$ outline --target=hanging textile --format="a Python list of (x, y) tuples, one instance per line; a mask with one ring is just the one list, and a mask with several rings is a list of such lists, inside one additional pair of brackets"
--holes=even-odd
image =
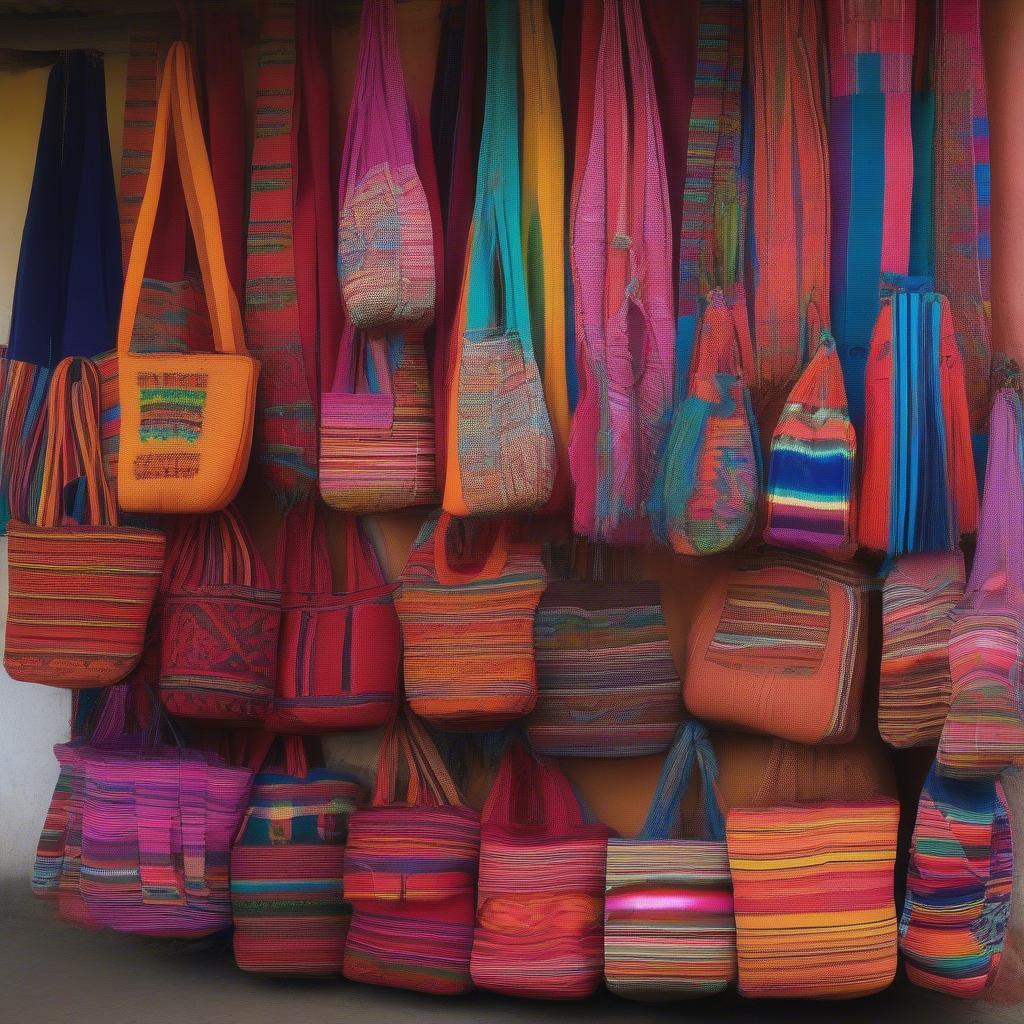
[(717, 286), (730, 295), (741, 275), (745, 200), (739, 178), (741, 151), (741, 95), (744, 61), (745, 32), (743, 0), (701, 0), (692, 106), (690, 110), (679, 246), (679, 287), (676, 329), (676, 398), (684, 397), (688, 382), (691, 355), (706, 296)]
[(914, 157), (909, 268), (910, 275), (934, 277), (935, 239), (934, 190), (936, 110), (935, 91), (935, 0), (917, 0), (911, 119)]
[(839, 348), (850, 406), (850, 417), (859, 432), (864, 426), (864, 374), (872, 328), (878, 315), (881, 274), (907, 274), (910, 258), (910, 213), (914, 175), (913, 137), (910, 121), (910, 100), (914, 50), (914, 0), (891, 0), (883, 4), (846, 0), (824, 0), (828, 22), (829, 76), (832, 99), (829, 115), (830, 176), (832, 200), (832, 327)]
[(0, 528), (13, 512), (24, 521), (34, 522), (39, 495), (42, 446), (46, 431), (46, 392), (52, 371), (63, 358), (71, 356), (92, 357), (112, 347), (121, 300), (121, 265), (118, 247), (118, 219), (107, 123), (104, 66), (101, 55), (74, 50), (63, 55), (50, 71), (13, 296), (10, 333), (2, 370), (3, 392), (0, 401)]
[(990, 405), (991, 321), (990, 288), (991, 256), (987, 97), (981, 41), (979, 0), (936, 0), (936, 51), (934, 207), (935, 219), (935, 277), (937, 289), (948, 297), (962, 357), (972, 426), (975, 431), (985, 432)]
[(673, 391), (673, 347), (670, 215), (662, 139), (648, 47), (638, 0), (605, 0), (588, 150), (572, 213), (571, 252), (574, 288), (577, 371), (580, 379), (580, 398), (574, 414), (570, 444), (570, 461), (575, 487), (574, 529), (583, 536), (623, 543), (643, 541), (651, 536), (643, 507), (654, 480), (657, 456), (665, 436)]

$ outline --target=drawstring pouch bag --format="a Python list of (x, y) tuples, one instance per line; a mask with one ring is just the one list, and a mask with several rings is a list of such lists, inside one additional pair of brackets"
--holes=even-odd
[(542, 761), (515, 741), (506, 750), (482, 814), (477, 922), (472, 955), (472, 979), (478, 987), (507, 995), (564, 1000), (586, 998), (599, 987), (603, 968), (602, 925), (606, 845), (610, 830), (602, 824), (585, 824), (574, 791), (554, 762)]
[(274, 696), (281, 604), (280, 593), (272, 587), (270, 576), (237, 510), (233, 506), (220, 513), (183, 520), (169, 548), (161, 599), (162, 652), (159, 685), (162, 704), (171, 714), (227, 722), (261, 722), (270, 711)]
[(766, 487), (767, 521), (764, 533), (765, 542), (779, 547), (803, 549), (828, 557), (846, 559), (856, 552), (854, 473), (857, 448), (856, 434), (849, 416), (841, 364), (833, 337), (824, 329), (816, 351), (792, 388), (771, 439)]
[[(344, 974), (349, 980), (444, 995), (462, 994), (472, 987), (470, 968), (480, 836), (480, 815), (465, 805), (436, 747), (422, 725), (410, 714), (401, 714), (389, 727), (382, 742), (372, 806), (355, 811), (350, 818), (344, 870), (344, 891), (353, 908), (344, 961)], [(408, 787), (405, 802), (399, 801), (395, 791), (400, 760), (408, 771)]]
[(426, 195), (415, 166), (409, 106), (398, 45), (394, 0), (369, 0), (362, 5), (359, 52), (355, 89), (345, 139), (339, 200), (338, 271), (347, 318), (356, 329), (378, 334), (427, 327), (434, 317), (435, 273), (432, 224)]
[(872, 336), (865, 380), (866, 410), (859, 512), (858, 540), (861, 546), (893, 556), (909, 552), (953, 551), (959, 546), (960, 535), (975, 533), (978, 520), (978, 493), (961, 354), (958, 347), (948, 300), (934, 291), (928, 279), (886, 275), (882, 304)]
[(494, 728), (532, 712), (537, 699), (537, 676), (534, 649), (534, 616), (546, 583), (540, 545), (510, 541), (511, 524), (506, 518), (493, 522), (457, 520), (446, 513), (434, 513), (422, 527), (401, 576), (395, 604), (402, 626), (405, 692), (411, 708), (420, 718), (445, 729), (477, 731)]
[(1000, 782), (993, 780), (960, 780), (944, 778), (932, 767), (919, 802), (910, 853), (906, 898), (900, 923), (900, 945), (908, 977), (916, 985), (963, 998), (979, 998), (994, 980), (999, 968), (1009, 915), (1013, 869), (1013, 850), (1007, 805)]
[(604, 571), (588, 551), (588, 579), (550, 580), (539, 604), (533, 628), (538, 687), (537, 703), (527, 723), (532, 748), (539, 754), (556, 757), (631, 757), (662, 752), (670, 746), (683, 717), (681, 685), (673, 660), (658, 582), (603, 581)]
[(748, 385), (754, 374), (753, 350), (745, 305), (741, 300), (729, 300), (717, 289), (709, 298), (697, 340), (688, 394), (674, 413), (647, 510), (656, 535), (678, 553), (688, 555), (713, 555), (739, 546), (747, 539), (755, 527), (762, 480), (761, 447)]
[(904, 555), (896, 559), (885, 580), (883, 589), (882, 648), (878, 710), (878, 724), (882, 739), (897, 748), (933, 745), (939, 741), (949, 708), (952, 683), (950, 671), (950, 639), (955, 609), (963, 599), (965, 588), (964, 557), (959, 551)]
[(857, 735), (865, 676), (868, 615), (865, 572), (860, 567), (770, 551), (760, 557), (741, 561), (715, 576), (701, 597), (688, 637), (683, 693), (686, 710), (702, 720), (725, 728), (764, 733), (803, 744), (845, 743)]
[(983, 505), (975, 556), (963, 601), (954, 613), (949, 649), (952, 686), (950, 707), (941, 736), (937, 759), (939, 772), (945, 776), (966, 779), (994, 778), (1013, 765), (1024, 765), (1024, 678), (1021, 670), (1024, 639), (1024, 546), (1021, 542), (1021, 524), (1024, 517), (1024, 405), (1018, 393), (1006, 389), (997, 395), (990, 420), (990, 438)]
[(888, 988), (897, 970), (897, 925), (894, 898), (894, 882), (899, 806), (895, 800), (886, 798), (846, 803), (810, 803), (761, 808), (734, 808), (728, 812), (726, 831), (736, 919), (739, 993), (746, 998), (844, 999), (870, 995)]
[(447, 468), (443, 499), (444, 511), (461, 516), (524, 512), (542, 508), (550, 499), (558, 466), (554, 440), (534, 350), (522, 248), (519, 139), (519, 18), (516, 6), (499, 0), (487, 0), (487, 81), (474, 210), (460, 297), (451, 335), (451, 385), (449, 395)]
[(282, 976), (315, 976), (340, 974), (351, 910), (344, 898), (342, 878), (348, 816), (362, 801), (362, 786), (353, 776), (309, 767), (302, 738), (291, 736), (284, 739), (286, 762), (284, 771), (264, 770), (254, 777), (249, 802), (231, 852), (231, 896), (234, 925), (233, 940), (236, 964), (243, 970)]
[(55, 367), (49, 387), (39, 503), (34, 523), (11, 520), (9, 527), (8, 566), (9, 590), (4, 665), (12, 679), (74, 688), (105, 686), (119, 682), (131, 672), (142, 655), (148, 621), (163, 568), (165, 541), (162, 532), (119, 525), (119, 513), (103, 471), (99, 439), (100, 385), (97, 370), (89, 360), (68, 357)]
[(274, 704), (266, 724), (268, 730), (287, 733), (319, 733), (382, 726), (393, 716), (398, 700), (401, 645), (400, 625), (392, 602), (396, 586), (385, 581), (374, 549), (354, 516), (346, 519), (345, 583), (340, 593), (334, 592), (324, 517), (316, 501), (307, 501), (293, 509), (282, 527), (278, 549), (278, 572), (282, 590), (282, 607)]
[[(125, 283), (118, 334), (118, 372), (121, 422), (117, 466), (119, 503), (126, 512), (204, 513), (223, 509), (235, 497), (246, 472), (252, 440), (258, 365), (246, 352), (239, 305), (228, 277), (217, 209), (187, 48), (181, 42), (170, 47), (161, 82), (149, 174), (134, 236)], [(188, 212), (201, 268), (215, 351), (211, 353), (131, 353), (130, 348), (164, 175), (169, 135), (172, 127)]]
[[(736, 978), (736, 946), (731, 884), (724, 823), (717, 795), (717, 763), (706, 728), (693, 720), (681, 726), (663, 767), (644, 826), (636, 839), (609, 839), (607, 853), (604, 935), (605, 982), (611, 991), (623, 997), (652, 1001), (711, 995), (724, 991)], [(700, 771), (704, 838), (675, 838), (681, 806), (696, 768)]]

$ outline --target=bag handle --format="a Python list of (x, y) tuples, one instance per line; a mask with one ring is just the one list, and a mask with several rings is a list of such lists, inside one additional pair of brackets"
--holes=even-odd
[(482, 811), (482, 821), (486, 824), (508, 827), (536, 826), (551, 834), (565, 834), (583, 825), (583, 815), (572, 787), (554, 761), (539, 758), (520, 741), (516, 740), (506, 745), (497, 774)]
[(355, 516), (347, 516), (346, 524), (345, 593), (350, 594), (383, 586), (386, 582), (377, 554), (360, 520)]
[(700, 773), (702, 792), (703, 833), (712, 841), (724, 841), (725, 828), (718, 791), (718, 764), (707, 729), (699, 721), (691, 720), (679, 727), (672, 746), (666, 758), (647, 817), (638, 838), (645, 840), (663, 840), (671, 838), (677, 827), (681, 803), (687, 791), (695, 765)]
[(408, 773), (408, 784), (405, 805), (427, 807), (458, 806), (463, 803), (462, 797), (433, 741), (422, 725), (411, 712), (402, 711), (392, 718), (388, 725), (380, 748), (375, 786), (372, 801), (374, 807), (390, 806), (400, 802), (397, 798), (398, 773), (400, 761), (404, 763)]
[(216, 768), (204, 760), (194, 759), (179, 751), (179, 809), (183, 873), (186, 899), (208, 897), (210, 893), (206, 870), (207, 807), (211, 798), (210, 789), (211, 774)]
[(266, 590), (272, 588), (270, 574), (245, 524), (234, 505), (230, 505), (217, 513), (180, 518), (167, 550), (162, 586), (165, 592), (226, 585), (247, 587)]
[(239, 303), (229, 281), (209, 159), (206, 150), (187, 48), (184, 43), (174, 42), (168, 52), (160, 85), (149, 175), (139, 212), (125, 281), (117, 339), (118, 355), (128, 355), (165, 172), (169, 133), (173, 122), (174, 139), (190, 222), (198, 255), (216, 351), (223, 354), (246, 354)]
[(691, 380), (695, 377), (724, 373), (740, 378), (749, 388), (756, 375), (754, 352), (745, 304), (728, 300), (721, 288), (715, 288), (709, 296), (703, 315), (696, 345), (696, 353), (691, 372)]
[(446, 512), (441, 512), (434, 527), (433, 540), (435, 573), (440, 584), (447, 586), (460, 586), (499, 578), (507, 563), (510, 552), (510, 520), (506, 517), (500, 517), (490, 549), (477, 570), (463, 570), (451, 564), (448, 541), (450, 531), (457, 523), (471, 527), (485, 525), (478, 521), (456, 517)]
[(36, 526), (56, 527), (70, 523), (115, 527), (119, 525), (118, 511), (104, 471), (99, 435), (101, 389), (98, 370), (90, 360), (66, 357), (54, 370), (49, 389), (47, 408), (47, 433), (42, 462), (40, 495), (36, 515)]

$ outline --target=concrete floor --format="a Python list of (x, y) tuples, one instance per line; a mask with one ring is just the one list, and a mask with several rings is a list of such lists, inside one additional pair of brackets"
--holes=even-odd
[(480, 994), (448, 1000), (338, 982), (282, 981), (253, 977), (234, 968), (229, 942), (209, 940), (194, 942), (149, 940), (79, 930), (54, 919), (49, 907), (27, 896), (27, 883), (0, 882), (0, 1024), (279, 1024), (397, 1024), (438, 1021), (497, 1024), (532, 1021), (637, 1024), (683, 1020), (691, 1024), (746, 1022), (765, 1024), (799, 1022), (869, 1024), (998, 1024), (1024, 1021), (1024, 1010), (955, 1002), (899, 983), (883, 995), (851, 1003), (754, 1003), (734, 997), (660, 1005), (629, 1003), (604, 993), (582, 1003), (558, 1004), (514, 1000)]

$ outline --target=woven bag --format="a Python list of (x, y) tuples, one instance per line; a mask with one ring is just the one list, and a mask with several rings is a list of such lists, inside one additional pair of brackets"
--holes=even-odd
[(906, 898), (900, 923), (900, 945), (909, 980), (922, 987), (965, 998), (979, 997), (990, 986), (998, 971), (1009, 913), (1012, 887), (1013, 854), (1008, 811), (1000, 782), (991, 780), (963, 781), (943, 778), (932, 767), (918, 805), (910, 856)]
[(141, 658), (147, 625), (163, 565), (165, 539), (160, 531), (119, 526), (118, 511), (104, 475), (99, 441), (100, 385), (97, 370), (89, 360), (66, 358), (56, 367), (51, 380), (46, 417), (47, 431), (41, 465), (41, 488), (35, 522), (9, 522), (9, 593), (4, 661), (7, 674), (18, 680), (68, 687), (108, 686), (125, 678)]
[(232, 848), (230, 886), (234, 925), (233, 942), (236, 963), (240, 969), (261, 973), (294, 976), (334, 975), (341, 972), (351, 909), (344, 898), (342, 879), (348, 816), (362, 801), (362, 786), (353, 776), (325, 770), (309, 770), (302, 740), (289, 736), (285, 741), (287, 760), (284, 773), (265, 769), (254, 778), (247, 809)]
[(585, 824), (571, 786), (553, 762), (541, 762), (523, 746), (514, 742), (506, 750), (482, 814), (477, 922), (472, 951), (472, 977), (476, 986), (505, 994), (532, 998), (577, 999), (591, 995), (600, 984), (602, 971), (602, 921), (606, 845), (610, 830), (602, 824)]
[(401, 646), (400, 624), (392, 602), (396, 585), (385, 582), (376, 554), (354, 516), (346, 520), (345, 585), (340, 593), (334, 593), (324, 517), (312, 499), (293, 509), (282, 528), (278, 550), (278, 569), (282, 590), (282, 608), (274, 705), (266, 723), (269, 730), (290, 733), (315, 733), (381, 726), (393, 716), (398, 699)]
[(790, 392), (771, 439), (766, 488), (767, 522), (763, 536), (767, 543), (781, 547), (803, 549), (829, 557), (847, 558), (855, 552), (854, 528), (856, 519), (854, 481), (857, 445), (855, 432), (849, 417), (841, 366), (832, 334), (823, 330), (815, 353)]
[(222, 721), (262, 721), (270, 711), (274, 696), (281, 611), (280, 593), (272, 588), (270, 576), (238, 512), (232, 506), (220, 513), (182, 520), (170, 546), (162, 587), (161, 604), (162, 649), (159, 687), (162, 704), (171, 714)]
[(679, 553), (689, 555), (710, 555), (740, 546), (754, 530), (762, 482), (761, 447), (748, 385), (754, 373), (753, 352), (745, 304), (741, 296), (729, 301), (719, 289), (709, 297), (698, 337), (687, 397), (675, 410), (647, 508), (655, 534)]
[(1024, 765), (1024, 680), (1021, 669), (1024, 640), (1024, 548), (1019, 537), (1024, 508), (1024, 406), (1018, 393), (1006, 390), (997, 395), (990, 420), (990, 438), (984, 498), (976, 552), (963, 601), (955, 612), (948, 651), (952, 681), (951, 702), (938, 749), (938, 769), (944, 776), (962, 778), (993, 778), (1012, 765)]
[(890, 986), (897, 969), (897, 925), (894, 898), (894, 881), (899, 805), (894, 799), (879, 799), (861, 802), (804, 804), (729, 811), (727, 819), (727, 844), (733, 883), (740, 995), (751, 998), (841, 999), (870, 995)]
[(886, 292), (871, 341), (866, 380), (866, 420), (859, 511), (858, 538), (861, 545), (891, 556), (909, 552), (955, 551), (961, 535), (973, 533), (977, 527), (978, 496), (962, 363), (947, 299), (932, 290), (928, 279), (893, 277), (886, 279)]
[[(428, 734), (412, 715), (405, 714), (393, 721), (382, 742), (372, 807), (356, 810), (350, 818), (344, 870), (344, 891), (353, 908), (344, 961), (344, 974), (349, 980), (440, 994), (460, 994), (471, 989), (470, 968), (480, 836), (480, 814), (466, 806)], [(396, 801), (396, 778), (400, 759), (409, 771), (406, 803)]]
[(575, 490), (574, 530), (582, 536), (619, 543), (642, 542), (651, 535), (643, 508), (652, 485), (672, 403), (674, 354), (671, 218), (661, 125), (641, 7), (639, 0), (604, 0), (597, 61), (581, 68), (581, 76), (595, 75), (592, 110), (578, 122), (577, 154), (581, 161), (570, 214), (572, 272), (579, 398), (572, 422), (569, 456)]
[(792, 554), (768, 553), (761, 557), (738, 562), (715, 577), (702, 596), (689, 632), (683, 690), (685, 706), (691, 714), (715, 725), (763, 733), (806, 744), (847, 742), (857, 734), (865, 675), (868, 607), (863, 569)]
[[(711, 995), (724, 991), (736, 978), (736, 946), (732, 891), (724, 823), (717, 795), (717, 763), (706, 729), (697, 722), (682, 725), (664, 765), (644, 826), (636, 839), (609, 839), (607, 853), (604, 941), (605, 978), (609, 989), (618, 995), (645, 1001)], [(696, 767), (699, 771), (703, 793), (701, 830), (707, 838), (672, 838), (678, 825), (680, 807)]]
[[(236, 495), (246, 472), (252, 439), (258, 363), (246, 354), (238, 301), (228, 279), (219, 220), (186, 46), (176, 42), (169, 50), (160, 89), (151, 162), (127, 271), (118, 332), (120, 431), (118, 462), (118, 498), (123, 510), (139, 512), (209, 512), (224, 508)], [(130, 346), (160, 195), (172, 122), (189, 217), (196, 240), (215, 348), (214, 353), (131, 353)]]
[(495, 727), (532, 712), (537, 699), (537, 676), (534, 649), (534, 617), (546, 581), (539, 545), (510, 542), (511, 523), (504, 519), (496, 523), (456, 520), (446, 513), (433, 514), (422, 527), (401, 576), (394, 604), (402, 624), (405, 686), (410, 707), (421, 718), (449, 729), (477, 730)]
[(474, 211), (459, 303), (451, 334), (448, 456), (443, 502), (445, 511), (460, 516), (531, 511), (543, 507), (552, 495), (557, 465), (555, 444), (534, 348), (521, 241), (521, 211), (518, 112), (519, 23), (517, 8), (500, 0), (487, 0), (487, 82)]
[(883, 739), (894, 747), (910, 747), (938, 743), (949, 707), (951, 686), (949, 646), (954, 610), (963, 598), (965, 587), (964, 555), (957, 552), (903, 555), (897, 559), (885, 580), (883, 592), (883, 639), (878, 708), (878, 726)]

